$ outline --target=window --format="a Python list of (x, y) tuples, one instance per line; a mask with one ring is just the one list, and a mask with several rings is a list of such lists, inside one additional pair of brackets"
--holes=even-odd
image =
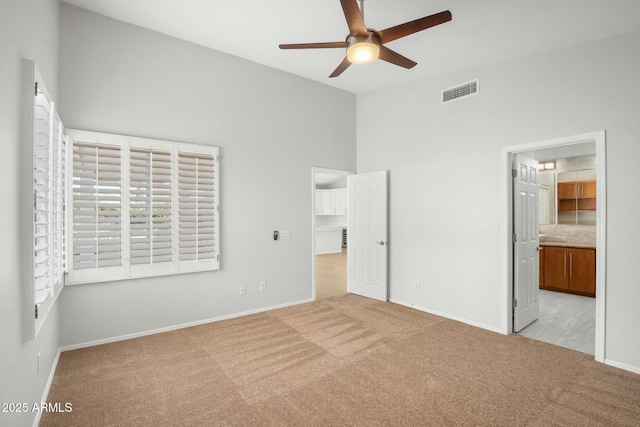
[(32, 218), (24, 223), (24, 233), (30, 237), (25, 239), (24, 250), (25, 255), (24, 274), (30, 288), (26, 300), (29, 305), (25, 311), (25, 319), (29, 319), (25, 329), (25, 338), (35, 338), (64, 283), (66, 267), (65, 210), (66, 142), (63, 125), (55, 109), (55, 104), (50, 97), (34, 62), (25, 60), (23, 80), (24, 111), (23, 111), (25, 135), (24, 156), (25, 185), (28, 186), (22, 206), (25, 218)]
[(71, 249), (69, 259), (69, 283), (84, 283), (219, 269), (219, 169), (218, 148), (180, 143), (73, 130), (68, 130), (72, 150), (72, 166), (68, 202), (71, 208), (68, 218)]

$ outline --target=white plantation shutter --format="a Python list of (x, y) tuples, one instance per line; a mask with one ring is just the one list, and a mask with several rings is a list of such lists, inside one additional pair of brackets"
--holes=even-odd
[(54, 142), (52, 138), (52, 119), (51, 102), (45, 92), (38, 92), (36, 96), (34, 113), (33, 158), (34, 202), (34, 276), (35, 303), (40, 304), (53, 294), (54, 282), (54, 261), (53, 211), (53, 184), (52, 169), (54, 162)]
[(66, 140), (62, 123), (33, 61), (23, 60), (23, 115), (24, 127), (32, 131), (25, 133), (23, 164), (25, 176), (24, 184), (25, 195), (21, 207), (25, 220), (25, 233), (31, 237), (26, 239), (23, 246), (23, 271), (30, 289), (25, 289), (25, 294), (30, 296), (24, 300), (30, 305), (24, 309), (24, 319), (30, 327), (25, 328), (25, 338), (30, 339), (36, 336), (61, 289), (64, 284), (66, 268), (65, 235), (66, 227), (65, 216)]
[(216, 164), (213, 154), (179, 153), (179, 253), (181, 261), (194, 261), (210, 259), (216, 257), (217, 253), (214, 237), (217, 224), (216, 215), (217, 204), (215, 187), (217, 183), (215, 178)]
[(73, 207), (73, 214), (69, 216), (69, 226), (73, 231), (69, 278), (69, 283), (82, 283), (154, 276), (205, 270), (219, 269), (218, 208), (218, 148), (74, 130), (68, 130), (73, 144), (73, 192), (68, 196)]
[(73, 252), (73, 270), (117, 266), (121, 266), (121, 224), (122, 220), (121, 205), (121, 170), (120, 147), (115, 145), (75, 142), (73, 148), (73, 205), (73, 232), (72, 236)]
[(171, 262), (171, 197), (172, 193), (171, 156), (170, 151), (148, 149), (132, 148), (130, 156), (130, 224), (131, 264), (149, 264), (167, 262)]

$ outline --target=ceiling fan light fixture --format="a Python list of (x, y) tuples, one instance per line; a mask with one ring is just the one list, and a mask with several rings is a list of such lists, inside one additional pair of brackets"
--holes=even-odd
[(362, 41), (348, 46), (347, 51), (347, 57), (350, 62), (354, 64), (367, 64), (375, 61), (379, 56), (380, 48), (379, 44), (377, 44), (371, 41)]

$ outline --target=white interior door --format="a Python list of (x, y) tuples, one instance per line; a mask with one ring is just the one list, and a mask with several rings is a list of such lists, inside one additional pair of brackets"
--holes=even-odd
[(514, 313), (514, 332), (518, 332), (537, 319), (539, 314), (539, 229), (538, 214), (539, 210), (538, 201), (538, 161), (516, 154), (514, 169), (513, 193), (514, 261), (514, 299), (513, 303)]
[(387, 277), (388, 249), (388, 239), (387, 208), (388, 202), (387, 171), (373, 172), (348, 176), (349, 206), (349, 219), (347, 251), (348, 255), (348, 292), (383, 301), (388, 301), (388, 281)]

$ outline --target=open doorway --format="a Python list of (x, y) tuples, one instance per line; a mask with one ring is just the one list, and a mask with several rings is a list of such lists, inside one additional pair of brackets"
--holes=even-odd
[(347, 175), (353, 175), (352, 171), (317, 168), (312, 168), (312, 239), (313, 293), (314, 299), (320, 299), (347, 294), (348, 271), (347, 236), (349, 206), (347, 188)]
[[(514, 276), (515, 269), (513, 265), (514, 249), (513, 195), (513, 183), (511, 178), (512, 160), (516, 154), (537, 160), (542, 165), (539, 169), (540, 184), (546, 197), (538, 207), (542, 223), (538, 229), (541, 266), (539, 271), (540, 287), (535, 289), (540, 308), (539, 318), (521, 331), (522, 335), (592, 354), (599, 361), (604, 361), (605, 253), (606, 209), (605, 178), (605, 132), (587, 134), (503, 148), (503, 159), (505, 168), (504, 189), (505, 212), (504, 273), (503, 283), (506, 333), (514, 333), (514, 316), (518, 310), (514, 288), (520, 278)], [(593, 291), (580, 289), (572, 280), (584, 271), (578, 271), (576, 261), (585, 252), (593, 252), (593, 277), (595, 284)], [(564, 187), (571, 185), (575, 188), (576, 184), (564, 184), (574, 175), (573, 182), (592, 183), (594, 194), (593, 200), (585, 195), (583, 188), (578, 184), (580, 196), (576, 196), (573, 207), (558, 206), (565, 203), (565, 197), (560, 194)], [(591, 347), (581, 334), (593, 334)], [(553, 268), (559, 271), (560, 279), (555, 278)], [(544, 266), (550, 266), (551, 270), (545, 273)], [(593, 324), (589, 332), (589, 315)], [(592, 291), (595, 298), (587, 296)], [(564, 274), (566, 282), (560, 282)], [(549, 257), (555, 257), (555, 264)], [(593, 246), (588, 251), (585, 246)]]
[(597, 168), (594, 141), (571, 145), (541, 149), (517, 154), (537, 161), (538, 220), (536, 224), (537, 248), (539, 257), (538, 276), (538, 315), (536, 320), (521, 328), (517, 328), (517, 322), (514, 323), (514, 331), (523, 336), (593, 355), (595, 354), (595, 280), (596, 222), (595, 187)]

